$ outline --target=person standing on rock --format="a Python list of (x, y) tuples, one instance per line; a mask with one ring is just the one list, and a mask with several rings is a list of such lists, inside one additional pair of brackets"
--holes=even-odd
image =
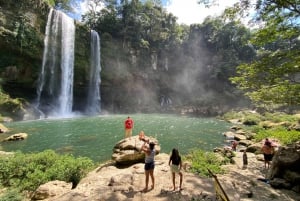
[(179, 191), (180, 190), (182, 189), (182, 182), (183, 176), (181, 170), (182, 166), (182, 162), (181, 157), (177, 149), (173, 148), (172, 153), (169, 160), (169, 164), (171, 171), (172, 175), (173, 191), (175, 191), (175, 173), (178, 173), (180, 177)]
[(237, 149), (238, 142), (235, 140), (234, 139), (231, 143), (231, 145), (232, 151), (236, 151)]
[(155, 150), (155, 146), (154, 142), (150, 142), (148, 147), (146, 144), (148, 142), (144, 142), (143, 147), (142, 145), (141, 150), (145, 152), (145, 163), (144, 167), (145, 171), (145, 187), (142, 191), (142, 192), (146, 192), (148, 191), (149, 177), (150, 175), (152, 183), (151, 188), (152, 190), (154, 187), (155, 181), (154, 174), (155, 160), (154, 162)]
[(246, 151), (246, 148), (243, 152), (243, 169), (246, 169), (248, 165), (248, 159)]
[(134, 122), (133, 119), (132, 119), (128, 116), (124, 123), (125, 133), (125, 138), (131, 137), (132, 135), (132, 131), (134, 126)]
[(264, 156), (265, 168), (267, 168), (268, 169), (270, 165), (270, 163), (272, 160), (274, 153), (274, 147), (272, 145), (271, 141), (267, 140), (269, 139), (267, 137), (266, 139), (263, 146), (262, 145), (261, 151), (262, 151)]

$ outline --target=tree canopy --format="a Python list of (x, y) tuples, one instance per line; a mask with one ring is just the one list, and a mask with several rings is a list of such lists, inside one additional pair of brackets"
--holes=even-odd
[[(257, 1), (245, 0), (239, 2), (224, 12), (224, 18), (234, 19), (240, 19), (241, 16), (253, 16), (252, 20), (258, 28), (252, 28), (253, 33), (249, 41), (255, 48), (257, 52), (257, 56), (254, 61), (243, 63), (237, 67), (237, 75), (231, 78), (232, 82), (245, 92), (256, 105), (271, 108), (275, 108), (283, 106), (299, 106), (300, 102), (300, 62), (299, 58), (300, 44), (299, 38), (300, 32), (300, 0), (294, 0), (287, 1), (277, 0), (273, 0)], [(199, 2), (209, 6), (217, 2), (217, 1), (202, 0)]]

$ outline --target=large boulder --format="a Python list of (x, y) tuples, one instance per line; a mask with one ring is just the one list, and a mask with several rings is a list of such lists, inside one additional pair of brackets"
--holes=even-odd
[(247, 147), (247, 152), (256, 153), (257, 153), (257, 154), (261, 152), (261, 148), (263, 144), (262, 142), (260, 142), (252, 144)]
[[(139, 140), (139, 136), (132, 136), (132, 137), (121, 140), (115, 145), (113, 150), (112, 159), (113, 160), (115, 161), (117, 165), (131, 165), (136, 163), (143, 162), (145, 158), (145, 154), (141, 150), (141, 148), (144, 143), (143, 141)], [(155, 146), (156, 154), (160, 153), (161, 148), (159, 144), (158, 140), (150, 136), (151, 137), (145, 137), (150, 139), (150, 142), (154, 142)]]
[[(270, 185), (276, 188), (286, 188), (290, 189), (294, 187), (295, 186), (300, 186), (300, 144), (299, 142), (291, 146), (283, 147), (279, 147), (278, 151), (275, 154), (273, 158), (271, 167), (269, 172), (268, 173), (268, 177), (270, 180)], [(284, 181), (282, 182), (279, 181)]]
[(52, 198), (59, 195), (62, 195), (71, 191), (72, 187), (72, 183), (67, 183), (63, 181), (54, 180), (56, 181), (51, 181), (40, 186), (38, 188), (34, 193), (32, 199), (33, 200), (42, 200)]

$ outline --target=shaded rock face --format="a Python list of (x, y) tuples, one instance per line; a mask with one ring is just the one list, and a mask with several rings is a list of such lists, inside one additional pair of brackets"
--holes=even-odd
[(274, 188), (278, 188), (297, 189), (294, 187), (300, 186), (300, 144), (299, 142), (295, 144), (288, 147), (280, 147), (273, 157), (272, 164), (271, 168), (268, 174), (268, 176), (270, 180), (270, 185), (274, 187)]
[(41, 61), (43, 49), (44, 31), (50, 6), (42, 0), (30, 0), (18, 2), (18, 6), (17, 7), (15, 1), (8, 0), (6, 1), (1, 1), (0, 6), (0, 51), (1, 55), (0, 70), (1, 75), (8, 81), (19, 82), (25, 80), (34, 81), (32, 76), (39, 69), (33, 69), (33, 67), (38, 68), (42, 61)]
[[(132, 136), (132, 137), (121, 140), (115, 145), (113, 150), (112, 159), (113, 160), (115, 161), (117, 165), (130, 165), (141, 162), (144, 162), (145, 156), (144, 152), (141, 151), (141, 148), (144, 143), (143, 141), (139, 140), (138, 136)], [(146, 137), (150, 139), (150, 142), (154, 142), (155, 146), (156, 154), (159, 154), (161, 149), (157, 139), (156, 139), (152, 137)]]
[[(42, 64), (44, 45), (45, 31), (49, 12), (51, 8), (45, 0), (26, 0), (22, 1), (8, 0), (0, 0), (0, 75), (4, 80), (2, 87), (4, 91), (12, 97), (19, 97), (30, 103), (36, 101), (36, 89), (40, 71)], [(74, 110), (78, 111), (82, 111), (82, 105), (85, 100), (86, 95), (89, 76), (90, 40), (90, 31), (88, 27), (76, 21), (76, 42), (74, 68), (74, 92)], [(31, 106), (26, 104), (25, 110), (16, 117), (12, 116), (13, 120), (34, 119), (39, 118), (40, 114), (32, 108), (26, 108)], [(10, 109), (4, 113), (16, 113), (17, 109)], [(24, 114), (26, 111), (29, 115)]]

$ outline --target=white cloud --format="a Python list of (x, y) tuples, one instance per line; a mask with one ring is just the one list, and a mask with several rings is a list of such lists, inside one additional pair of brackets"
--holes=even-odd
[(83, 14), (87, 12), (88, 10), (88, 6), (89, 0), (83, 0), (80, 4), (81, 9), (81, 13)]
[(206, 7), (202, 4), (197, 4), (198, 0), (170, 0), (167, 6), (166, 7), (167, 11), (178, 17), (178, 23), (192, 24), (195, 23), (202, 23), (205, 18), (210, 15), (211, 16), (215, 16), (219, 15), (223, 12), (226, 7), (230, 7), (231, 6), (239, 0), (221, 0), (218, 2), (219, 6), (213, 6), (209, 8), (204, 8)]
[(97, 5), (93, 2), (95, 1), (87, 0), (81, 0), (80, 3), (80, 16), (84, 15), (85, 14), (91, 9), (93, 9), (95, 11), (100, 11), (103, 7), (104, 9), (104, 3), (99, 1), (99, 4)]

